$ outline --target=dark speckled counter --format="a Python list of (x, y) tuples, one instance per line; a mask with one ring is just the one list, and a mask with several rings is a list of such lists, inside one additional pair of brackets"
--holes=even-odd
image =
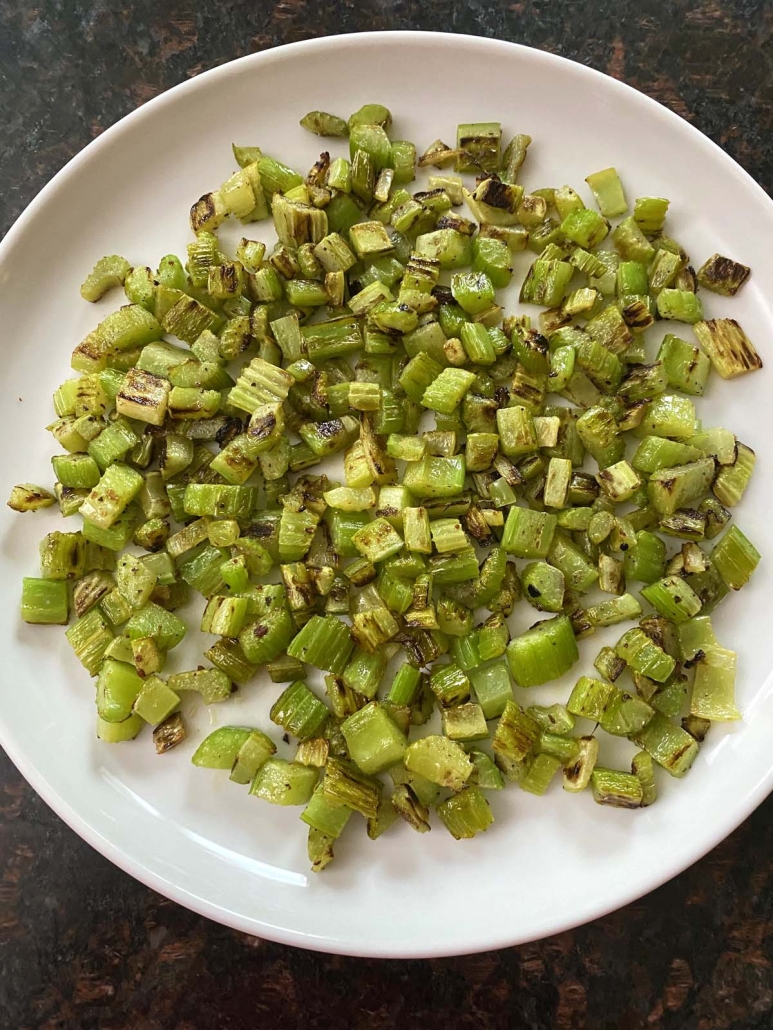
[[(773, 1027), (773, 800), (763, 805), (737, 832), (694, 867), (638, 903), (580, 929), (523, 947), (470, 957), (426, 962), (378, 962), (314, 955), (247, 937), (209, 922), (156, 895), (109, 864), (72, 833), (35, 795), (4, 756), (0, 760), (0, 1027), (16, 1030), (229, 1030), (242, 1027), (453, 1028), (732, 1030)], [(35, 194), (68, 159), (121, 116), (179, 81), (238, 56), (311, 36), (368, 29), (443, 29), (508, 39), (562, 54), (622, 79), (660, 101), (704, 131), (743, 165), (769, 192), (773, 190), (773, 4), (768, 0), (616, 0), (518, 2), (423, 0), (331, 0), (326, 4), (229, 0), (206, 4), (142, 0), (124, 4), (80, 0), (0, 1), (0, 232), (4, 232)]]

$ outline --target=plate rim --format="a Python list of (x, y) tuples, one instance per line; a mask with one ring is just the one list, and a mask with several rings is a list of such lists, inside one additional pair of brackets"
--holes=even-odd
[[(523, 944), (563, 932), (605, 916), (638, 900), (688, 869), (739, 827), (773, 790), (773, 765), (725, 820), (706, 837), (688, 860), (664, 867), (628, 891), (621, 892), (614, 902), (588, 903), (580, 916), (559, 919), (544, 933), (519, 934), (517, 928), (476, 940), (470, 949), (462, 952), (455, 945), (413, 946), (409, 944), (371, 946), (365, 941), (356, 946), (330, 937), (323, 940), (247, 916), (188, 891), (138, 859), (131, 858), (74, 808), (17, 743), (0, 709), (0, 743), (24, 779), (67, 826), (110, 862), (155, 892), (207, 918), (238, 931), (279, 943), (319, 952), (371, 958), (416, 959), (478, 953)], [(167, 105), (181, 92), (192, 93), (218, 79), (225, 79), (249, 65), (264, 66), (299, 52), (375, 45), (409, 39), (431, 46), (459, 46), (506, 52), (551, 66), (572, 65), (575, 73), (604, 84), (604, 88), (648, 107), (661, 118), (676, 124), (715, 161), (720, 161), (773, 216), (773, 199), (739, 163), (698, 128), (655, 99), (624, 82), (573, 59), (519, 43), (462, 33), (405, 30), (389, 30), (355, 33), (345, 33), (292, 42), (233, 59), (176, 84), (119, 119), (77, 153), (41, 188), (0, 240), (0, 266), (6, 260), (45, 204), (81, 167), (119, 139), (126, 129)]]

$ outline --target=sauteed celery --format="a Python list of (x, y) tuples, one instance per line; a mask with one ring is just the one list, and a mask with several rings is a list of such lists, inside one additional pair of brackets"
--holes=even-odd
[[(758, 371), (763, 361), (737, 321), (703, 311), (704, 290), (731, 298), (750, 276), (748, 267), (715, 253), (695, 273), (686, 249), (667, 234), (668, 199), (631, 196), (614, 167), (590, 173), (586, 197), (570, 186), (525, 189), (530, 136), (504, 141), (499, 122), (460, 125), (452, 145), (437, 139), (422, 152), (396, 136), (387, 108), (369, 103), (347, 118), (313, 110), (300, 123), (341, 151), (321, 154), (305, 176), (256, 146), (233, 146), (237, 171), (192, 206), (186, 260), (168, 254), (154, 270), (112, 254), (99, 260), (80, 290), (91, 303), (122, 288), (126, 298), (72, 352), (73, 377), (55, 391), (53, 490), (27, 483), (14, 487), (8, 505), (20, 513), (54, 506), (76, 526), (43, 537), (39, 576), (22, 581), (22, 617), (26, 623), (68, 625), (67, 639), (96, 686), (97, 734), (105, 742), (129, 741), (149, 726), (159, 754), (185, 739), (180, 697), (194, 691), (206, 705), (226, 702), (264, 670), (280, 689), (269, 714), (275, 728), (224, 726), (209, 734), (193, 754), (194, 765), (219, 770), (269, 804), (302, 806), (313, 870), (331, 862), (334, 843), (350, 821), (374, 839), (400, 820), (425, 833), (435, 817), (458, 840), (485, 831), (494, 820), (488, 794), (512, 782), (539, 796), (558, 778), (568, 792), (589, 789), (598, 804), (635, 809), (655, 802), (660, 769), (677, 778), (687, 773), (712, 722), (740, 718), (734, 697), (736, 655), (715, 638), (710, 614), (751, 577), (761, 555), (731, 518), (752, 477), (756, 454), (695, 404), (710, 383)], [(185, 637), (189, 610), (212, 640), (201, 667), (165, 674), (167, 656)], [(598, 759), (606, 735), (631, 741), (630, 768), (606, 768)], [(577, 682), (548, 706), (531, 704), (528, 691), (572, 671)], [(517, 305), (502, 306), (520, 251), (529, 255)], [(229, 219), (242, 222), (244, 237), (231, 249), (217, 232)], [(594, 632), (619, 623), (618, 639), (592, 653)], [(651, 343), (662, 319), (672, 331)]]

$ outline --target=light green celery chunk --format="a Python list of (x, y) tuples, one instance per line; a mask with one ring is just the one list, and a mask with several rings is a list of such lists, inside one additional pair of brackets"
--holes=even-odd
[(737, 720), (742, 717), (736, 706), (734, 695), (737, 655), (733, 652), (712, 644), (706, 648), (696, 670), (690, 706), (690, 711), (692, 715), (715, 721)]

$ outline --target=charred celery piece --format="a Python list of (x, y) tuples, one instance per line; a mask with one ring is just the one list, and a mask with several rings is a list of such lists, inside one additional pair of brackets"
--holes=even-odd
[(618, 356), (623, 355), (634, 341), (633, 334), (625, 322), (621, 313), (617, 306), (610, 304), (587, 322), (585, 329), (587, 333), (592, 339), (606, 347), (609, 351)]
[(309, 827), (307, 843), (307, 852), (308, 858), (311, 862), (311, 870), (315, 873), (323, 871), (334, 858), (333, 845), (336, 839), (325, 834), (313, 827)]
[(624, 736), (629, 737), (638, 732), (650, 721), (654, 714), (654, 709), (641, 698), (615, 689), (600, 719), (601, 727), (608, 733), (615, 736)]
[[(686, 508), (676, 510), (673, 514), (660, 520), (660, 528), (662, 532), (687, 540), (700, 540), (704, 538), (707, 518), (700, 510)], [(689, 571), (698, 571), (694, 568)]]
[(267, 671), (272, 682), (281, 683), (293, 681), (305, 678), (306, 672), (303, 666), (300, 662), (285, 655), (278, 658), (267, 664)]
[(495, 760), (508, 779), (519, 779), (523, 774), (523, 762), (533, 753), (541, 733), (539, 724), (522, 710), (514, 701), (508, 701), (497, 725), (492, 744)]
[(410, 399), (417, 403), (421, 402), (425, 392), (440, 374), (443, 370), (442, 366), (435, 361), (425, 352), (419, 352), (410, 360), (402, 371), (398, 381), (401, 387)]
[(110, 255), (99, 259), (81, 286), (80, 292), (83, 299), (92, 302), (98, 302), (110, 289), (123, 285), (131, 267), (127, 260), (117, 255)]
[(566, 261), (552, 259), (546, 260), (540, 258), (533, 263), (522, 285), (520, 295), (520, 302), (538, 304), (547, 307), (556, 307), (563, 299), (570, 281), (574, 273), (574, 267)]
[(320, 111), (311, 111), (300, 120), (301, 126), (316, 135), (326, 137), (346, 137), (350, 134), (347, 122), (337, 116)]
[(698, 744), (692, 736), (680, 727), (676, 726), (660, 713), (656, 712), (654, 716), (640, 732), (633, 737), (633, 741), (638, 747), (642, 748), (661, 766), (673, 776), (682, 778), (689, 769), (698, 753)]
[(612, 456), (614, 460), (620, 460), (624, 449), (622, 442), (618, 440), (619, 427), (612, 413), (596, 404), (586, 409), (578, 419), (576, 425), (576, 430), (583, 445), (598, 462), (606, 464), (608, 457)]
[(495, 173), (500, 169), (501, 125), (497, 121), (488, 123), (459, 123), (457, 130), (457, 152), (455, 170), (459, 172), (484, 172)]
[(218, 548), (207, 547), (179, 565), (179, 577), (207, 598), (223, 589), (224, 585), (222, 570), (224, 555)]
[(364, 697), (370, 699), (374, 697), (380, 684), (386, 664), (385, 656), (380, 652), (372, 654), (358, 647), (343, 672), (342, 677), (345, 686), (356, 691)]
[(431, 828), (429, 822), (429, 808), (418, 798), (411, 785), (407, 783), (402, 783), (396, 786), (391, 798), (392, 805), (397, 813), (401, 817), (418, 832), (428, 832)]
[(598, 757), (599, 745), (595, 736), (576, 738), (578, 750), (576, 757), (567, 764), (563, 771), (563, 784), (564, 790), (574, 793), (584, 790), (589, 784)]
[(657, 297), (657, 309), (661, 318), (674, 320), (691, 324), (699, 323), (703, 317), (702, 305), (698, 296), (691, 291), (671, 288), (667, 288), (660, 291)]
[(592, 249), (602, 242), (609, 232), (609, 225), (603, 217), (590, 209), (582, 208), (570, 212), (561, 223), (561, 231), (564, 236), (573, 243), (586, 250)]
[(714, 480), (712, 490), (717, 499), (724, 505), (731, 508), (739, 503), (749, 483), (756, 461), (755, 451), (738, 441), (735, 448), (735, 459), (732, 464), (721, 465)]
[(476, 786), (483, 790), (502, 790), (505, 785), (504, 777), (488, 754), (478, 750), (472, 749), (470, 755), (473, 765), (473, 769), (468, 783)]
[(650, 434), (663, 437), (670, 437), (677, 440), (689, 440), (694, 434), (697, 427), (694, 404), (688, 398), (670, 394), (659, 396), (652, 401), (640, 425), (642, 434)]
[(204, 652), (204, 656), (218, 669), (226, 674), (230, 680), (239, 683), (246, 683), (255, 675), (256, 666), (248, 662), (237, 641), (225, 640), (220, 641)]
[(699, 349), (671, 334), (667, 334), (658, 352), (657, 360), (661, 362), (668, 378), (668, 385), (691, 395), (701, 396), (704, 392), (711, 366), (709, 358)]
[(324, 703), (317, 698), (303, 682), (299, 680), (287, 687), (271, 708), (270, 719), (291, 734), (303, 740), (316, 736), (329, 716), (329, 711)]
[[(97, 348), (104, 357), (123, 351), (132, 351), (162, 337), (162, 327), (154, 316), (139, 305), (134, 304), (123, 307), (107, 316), (98, 326), (94, 334)], [(80, 371), (91, 371), (80, 367)]]
[(248, 518), (254, 508), (257, 494), (255, 487), (229, 485), (189, 483), (185, 488), (184, 503), (185, 510), (188, 515), (205, 516), (224, 518)]
[[(143, 727), (143, 720), (135, 714), (131, 714), (125, 719), (119, 722), (110, 722), (101, 718), (97, 714), (97, 738), (107, 743), (117, 743), (135, 738)], [(154, 730), (154, 739), (157, 732)], [(157, 751), (161, 752), (156, 744)]]
[(616, 654), (627, 663), (632, 670), (660, 683), (664, 683), (674, 671), (675, 665), (675, 660), (646, 635), (640, 628), (634, 628), (626, 632), (620, 639), (615, 648)]
[(579, 747), (574, 737), (566, 737), (543, 730), (537, 745), (538, 753), (551, 755), (557, 759), (561, 765), (565, 765), (575, 760), (579, 753)]
[(750, 276), (750, 268), (718, 254), (713, 254), (697, 272), (697, 280), (700, 285), (713, 292), (727, 296), (734, 296)]
[(74, 586), (72, 595), (73, 607), (76, 616), (80, 617), (93, 608), (111, 592), (115, 584), (112, 576), (105, 571), (95, 571), (88, 574), (78, 581)]
[(591, 775), (591, 786), (594, 799), (598, 804), (621, 808), (633, 809), (641, 807), (643, 798), (643, 789), (641, 781), (635, 775), (596, 766)]
[(440, 554), (455, 552), (466, 549), (469, 545), (469, 541), (460, 521), (454, 518), (440, 518), (430, 522), (431, 536), (436, 552)]
[(285, 401), (294, 382), (293, 377), (283, 370), (272, 365), (258, 356), (244, 367), (235, 385), (229, 393), (229, 404), (251, 414), (261, 405)]
[(438, 736), (428, 736), (416, 741), (407, 748), (404, 758), (405, 766), (409, 771), (421, 775), (431, 782), (455, 791), (461, 790), (472, 772), (472, 764), (469, 757), (458, 744), (444, 737)]
[(395, 676), (387, 696), (388, 702), (398, 705), (408, 705), (413, 703), (420, 689), (422, 681), (422, 675), (419, 669), (406, 664), (399, 669)]
[(542, 622), (511, 641), (507, 649), (507, 660), (513, 678), (520, 687), (535, 686), (559, 677), (569, 670), (579, 657), (575, 636), (570, 620), (561, 614), (555, 618)]
[(660, 290), (671, 285), (682, 266), (679, 256), (664, 250), (657, 250), (648, 270), (649, 288), (651, 295), (656, 296)]
[(537, 450), (537, 439), (532, 416), (524, 406), (517, 406), (497, 410), (497, 428), (500, 438), (500, 446), (503, 453), (510, 457), (519, 457)]
[(698, 613), (702, 607), (700, 599), (685, 580), (678, 576), (668, 576), (643, 588), (641, 592), (642, 596), (653, 605), (660, 614), (676, 623), (686, 622)]
[(512, 184), (517, 182), (517, 177), (527, 155), (527, 150), (533, 139), (528, 135), (520, 134), (513, 137), (503, 152), (500, 171), (500, 177), (503, 182)]
[(363, 556), (374, 564), (383, 561), (390, 556), (399, 552), (404, 547), (403, 540), (397, 532), (385, 518), (378, 518), (353, 534), (352, 541)]
[(213, 596), (209, 600), (202, 618), (201, 626), (202, 632), (229, 637), (237, 637), (247, 617), (248, 609), (248, 602), (246, 597), (231, 597)]
[(554, 704), (549, 707), (533, 705), (526, 712), (539, 723), (544, 733), (548, 732), (555, 735), (567, 735), (575, 728), (575, 720), (565, 707), (559, 704)]
[(710, 616), (699, 616), (681, 625), (678, 633), (680, 654), (683, 662), (690, 662), (697, 657), (699, 652), (705, 652), (710, 647), (717, 646), (717, 641), (713, 631)]
[(109, 529), (131, 501), (136, 497), (143, 485), (142, 476), (127, 465), (117, 463), (107, 468), (97, 484), (80, 507), (81, 515), (99, 529)]
[(286, 649), (289, 656), (321, 669), (341, 675), (348, 661), (353, 647), (353, 643), (348, 627), (333, 616), (313, 616), (311, 620), (302, 628)]
[(451, 663), (439, 666), (434, 669), (430, 677), (430, 688), (437, 698), (441, 706), (453, 706), (467, 701), (470, 696), (470, 681), (460, 667), (452, 662)]
[(487, 800), (477, 786), (471, 785), (437, 806), (437, 812), (441, 820), (455, 840), (470, 839), (480, 832), (484, 832), (493, 823), (494, 818)]
[[(352, 809), (345, 806), (334, 804), (326, 798), (322, 786), (317, 785), (307, 806), (301, 814), (300, 819), (310, 827), (309, 846), (309, 857), (313, 859), (312, 832), (315, 832), (330, 843), (339, 837), (352, 813)], [(324, 866), (319, 864), (318, 855), (312, 867), (313, 871), (320, 871)], [(332, 847), (328, 857), (332, 859)]]
[(495, 288), (503, 288), (509, 285), (512, 275), (511, 253), (509, 247), (500, 240), (483, 237), (476, 237), (473, 242), (473, 260), (472, 267), (474, 272), (484, 272)]
[(655, 249), (646, 237), (637, 223), (635, 217), (629, 217), (620, 222), (612, 234), (613, 243), (624, 261), (637, 261), (647, 264), (655, 254)]
[(513, 505), (509, 511), (502, 538), (502, 548), (507, 552), (521, 558), (543, 558), (549, 553), (556, 528), (556, 515), (545, 512), (539, 512)]
[(753, 345), (734, 318), (712, 318), (705, 321), (696, 320), (693, 330), (704, 350), (708, 355), (715, 370), (724, 379), (734, 379), (749, 372), (756, 372), (763, 367), (762, 359)]
[(100, 470), (93, 458), (86, 454), (77, 454), (57, 455), (52, 458), (52, 464), (55, 476), (63, 487), (70, 488), (91, 489), (96, 486), (100, 478)]
[(443, 708), (441, 712), (443, 731), (448, 738), (457, 742), (465, 743), (484, 739), (489, 736), (485, 717), (481, 707), (473, 703), (468, 703), (449, 708)]
[(643, 233), (658, 233), (662, 231), (670, 201), (664, 198), (644, 197), (635, 199), (634, 210), (634, 220)]
[(638, 778), (642, 788), (641, 808), (650, 805), (657, 799), (657, 790), (654, 772), (653, 761), (650, 755), (644, 751), (640, 751), (634, 756), (631, 766), (631, 773)]
[(527, 216), (535, 217), (538, 223), (541, 219), (535, 208), (541, 204), (540, 198), (528, 198), (529, 204), (525, 203), (523, 196), (523, 188), (517, 185), (504, 183), (493, 177), (482, 179), (472, 194), (463, 189), (463, 195), (472, 214), (481, 225), (492, 225), (498, 227), (513, 227), (523, 218), (524, 224)]
[(603, 345), (586, 337), (582, 337), (575, 346), (577, 363), (594, 385), (604, 393), (615, 393), (621, 383), (623, 368), (620, 360)]
[(213, 310), (192, 297), (183, 294), (164, 315), (161, 321), (162, 329), (158, 336), (164, 332), (168, 333), (189, 344), (193, 344), (200, 335), (205, 331), (217, 332), (223, 325), (224, 319)]
[(540, 561), (528, 564), (523, 570), (521, 576), (521, 584), (524, 596), (537, 610), (551, 612), (559, 612), (563, 604), (565, 589), (565, 580), (562, 572), (545, 562)]
[(661, 468), (653, 473), (648, 484), (648, 494), (650, 503), (654, 509), (662, 515), (671, 515), (676, 509), (692, 506), (701, 499), (709, 489), (714, 478), (715, 468), (714, 458), (706, 458), (683, 465), (671, 468)]
[(604, 493), (613, 504), (621, 503), (630, 500), (643, 483), (635, 471), (627, 461), (621, 460), (601, 470), (597, 478)]
[(139, 559), (130, 555), (125, 555), (118, 559), (116, 574), (116, 580), (118, 591), (132, 608), (137, 609), (141, 608), (149, 601), (159, 577)]
[(722, 538), (712, 551), (711, 560), (726, 585), (733, 590), (739, 590), (747, 583), (758, 564), (761, 556), (754, 546), (737, 526), (733, 526)]
[(585, 718), (595, 722), (600, 722), (607, 708), (617, 691), (613, 684), (583, 676), (578, 681), (573, 689), (567, 704), (567, 710), (574, 716)]
[(33, 484), (26, 483), (14, 486), (7, 504), (13, 510), (19, 512), (34, 511), (51, 506), (57, 502), (55, 496), (45, 489)]
[(360, 813), (367, 818), (375, 818), (378, 811), (381, 783), (359, 772), (352, 764), (336, 758), (329, 758), (322, 783), (323, 795), (328, 802), (334, 805), (342, 805)]
[(120, 551), (130, 542), (137, 519), (137, 513), (135, 507), (131, 506), (119, 516), (109, 529), (103, 529), (88, 521), (84, 521), (82, 531), (84, 540), (88, 541), (112, 551)]
[(292, 639), (294, 626), (290, 613), (285, 607), (277, 605), (260, 615), (255, 622), (248, 623), (239, 633), (239, 641), (245, 657), (251, 663), (258, 664), (275, 660), (285, 650)]

